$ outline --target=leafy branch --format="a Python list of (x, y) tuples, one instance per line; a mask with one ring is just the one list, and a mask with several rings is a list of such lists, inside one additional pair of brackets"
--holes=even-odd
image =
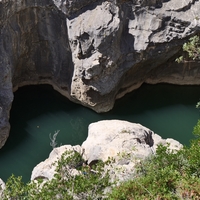
[(191, 62), (191, 60), (195, 61), (199, 61), (200, 59), (200, 37), (198, 35), (194, 35), (196, 36), (191, 37), (188, 42), (184, 43), (183, 48), (183, 52), (184, 50), (187, 54), (187, 56), (183, 56), (183, 55), (176, 59), (175, 61), (179, 63), (186, 62)]

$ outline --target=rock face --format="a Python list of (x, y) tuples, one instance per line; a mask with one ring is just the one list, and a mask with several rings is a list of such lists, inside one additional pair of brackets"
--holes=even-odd
[(138, 88), (144, 82), (155, 84), (161, 82), (180, 84), (200, 84), (198, 63), (176, 64), (174, 60), (180, 51), (182, 45), (190, 35), (199, 33), (200, 23), (199, 17), (200, 2), (196, 0), (164, 0), (132, 0), (99, 0), (31, 0), (27, 1), (19, 0), (0, 0), (0, 148), (4, 145), (9, 133), (9, 112), (13, 99), (13, 93), (19, 86), (34, 84), (51, 84), (54, 88), (74, 102), (80, 103), (99, 112), (104, 112), (109, 110), (113, 107), (115, 99), (121, 97), (126, 93)]
[(101, 160), (105, 161), (109, 158), (114, 158), (115, 161), (110, 168), (108, 167), (111, 172), (110, 173), (111, 180), (115, 180), (124, 181), (132, 178), (135, 172), (135, 164), (146, 157), (156, 153), (156, 149), (159, 143), (164, 145), (169, 144), (169, 148), (172, 150), (179, 150), (182, 146), (179, 142), (173, 139), (163, 139), (158, 135), (149, 129), (139, 124), (118, 120), (103, 120), (89, 125), (88, 138), (83, 142), (82, 147), (84, 150), (84, 159), (88, 161), (89, 164), (95, 161)]
[(161, 137), (142, 125), (119, 120), (104, 120), (89, 125), (88, 134), (87, 139), (83, 142), (82, 146), (75, 146), (67, 145), (56, 148), (52, 151), (48, 159), (40, 163), (33, 169), (31, 179), (32, 180), (39, 178), (49, 179), (48, 180), (52, 179), (55, 172), (55, 166), (52, 164), (61, 157), (62, 153), (67, 150), (75, 150), (81, 154), (84, 152), (83, 157), (84, 159), (89, 165), (94, 163), (99, 160), (106, 161), (109, 157), (115, 159), (115, 161), (110, 169), (111, 173), (111, 179), (114, 180), (119, 179), (117, 180), (123, 181), (133, 177), (135, 164), (146, 157), (156, 153), (156, 149), (158, 144), (166, 145), (168, 142), (170, 150), (179, 150), (182, 146), (178, 141), (171, 139), (162, 139)]
[(56, 165), (54, 164), (60, 157), (61, 159), (62, 154), (66, 151), (73, 151), (75, 150), (81, 154), (81, 148), (79, 145), (75, 146), (67, 145), (63, 145), (65, 146), (58, 147), (53, 149), (48, 158), (44, 161), (40, 163), (33, 169), (31, 177), (31, 180), (35, 180), (39, 178), (42, 178), (47, 180), (51, 180), (53, 177), (55, 173)]
[(0, 179), (0, 198), (2, 198), (2, 194), (4, 189), (5, 189), (6, 186), (2, 179)]
[(95, 160), (101, 160), (106, 161), (110, 157), (116, 157), (120, 153), (127, 152), (131, 152), (137, 158), (143, 158), (151, 154), (155, 154), (158, 143), (164, 145), (168, 143), (170, 144), (169, 149), (179, 150), (183, 146), (175, 140), (171, 139), (163, 139), (158, 135), (149, 129), (139, 124), (129, 122), (120, 120), (103, 120), (89, 125), (88, 138), (83, 142), (82, 147), (85, 151), (84, 150), (85, 159), (89, 163)]

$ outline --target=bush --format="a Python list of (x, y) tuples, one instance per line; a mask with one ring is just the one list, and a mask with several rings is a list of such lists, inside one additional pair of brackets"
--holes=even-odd
[(200, 119), (194, 129), (194, 133), (197, 138), (191, 141), (190, 147), (184, 147), (180, 150), (176, 152), (169, 150), (168, 146), (159, 145), (155, 155), (143, 161), (141, 161), (137, 167), (137, 171), (136, 178), (133, 179), (121, 184), (119, 187), (115, 187), (112, 191), (108, 198), (110, 200), (114, 200), (121, 199), (119, 200), (154, 199), (158, 200), (163, 199), (200, 199)]
[[(178, 151), (171, 151), (168, 146), (159, 145), (157, 149), (156, 154), (140, 162), (136, 167), (136, 172), (133, 179), (122, 183), (118, 186), (110, 183), (109, 171), (105, 171), (105, 165), (110, 164), (111, 160), (107, 163), (99, 162), (95, 165), (91, 167), (85, 164), (85, 162), (77, 151), (68, 151), (63, 154), (58, 162), (54, 163), (57, 165), (56, 172), (53, 179), (49, 181), (40, 180), (34, 181), (24, 184), (21, 177), (16, 177), (13, 175), (9, 178), (6, 184), (6, 188), (1, 199), (6, 200), (42, 200), (61, 199), (70, 200), (74, 199), (89, 200), (101, 199), (116, 200), (132, 200), (149, 199), (164, 200), (187, 199), (200, 199), (200, 120), (199, 120), (193, 132), (197, 139), (192, 140), (189, 147), (184, 147)], [(105, 195), (104, 192), (106, 188), (112, 186), (111, 193)]]
[(183, 51), (187, 53), (187, 55), (181, 56), (175, 60), (179, 63), (184, 62), (188, 62), (192, 60), (195, 61), (200, 60), (200, 37), (198, 35), (194, 35), (196, 36), (191, 37), (188, 42), (184, 43), (183, 47)]
[[(108, 172), (104, 170), (104, 163), (99, 161), (95, 167), (94, 165), (92, 170), (88, 165), (83, 165), (84, 161), (78, 152), (74, 151), (68, 151), (63, 154), (61, 158), (56, 164), (57, 166), (56, 173), (51, 181), (46, 181), (40, 180), (34, 181), (24, 184), (21, 177), (16, 177), (13, 175), (9, 178), (6, 184), (6, 189), (3, 195), (3, 200), (40, 200), (54, 200), (59, 199), (63, 200), (82, 199), (94, 200), (99, 198), (103, 196), (104, 190), (106, 187), (110, 186)], [(75, 173), (73, 173), (75, 169)]]

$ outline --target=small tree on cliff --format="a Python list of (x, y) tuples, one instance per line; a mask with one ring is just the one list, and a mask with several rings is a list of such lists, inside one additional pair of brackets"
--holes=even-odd
[(200, 61), (200, 37), (198, 35), (194, 35), (196, 36), (191, 37), (188, 42), (184, 43), (183, 47), (182, 47), (184, 52), (186, 52), (186, 55), (183, 56), (183, 55), (176, 59), (177, 62), (179, 63), (183, 62)]

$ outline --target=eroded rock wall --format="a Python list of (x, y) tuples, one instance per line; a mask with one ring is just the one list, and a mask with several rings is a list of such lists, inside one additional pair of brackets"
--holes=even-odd
[(199, 33), (200, 29), (199, 11), (200, 7), (200, 0), (187, 0), (183, 1), (175, 0), (82, 0), (31, 0), (27, 1), (21, 0), (0, 0), (0, 148), (4, 145), (9, 132), (9, 113), (13, 99), (13, 92), (19, 87), (24, 85), (49, 83), (61, 93), (73, 101), (91, 108), (98, 112), (105, 112), (113, 108), (114, 100), (137, 88), (144, 82), (155, 84), (161, 82), (180, 84), (200, 84), (199, 63), (178, 64), (174, 62), (180, 51), (183, 43), (192, 35)]
[(60, 11), (56, 7), (53, 2), (48, 0), (44, 1), (34, 0), (36, 1), (24, 1), (20, 0), (14, 1), (0, 1), (0, 72), (0, 104), (1, 110), (0, 117), (0, 147), (3, 146), (8, 136), (9, 130), (9, 113), (13, 98), (13, 92), (19, 87), (25, 85), (49, 83), (56, 89), (69, 98), (69, 93), (73, 72), (73, 65), (70, 47), (68, 40), (68, 36), (66, 22), (66, 16)]
[(200, 4), (198, 0), (189, 0), (183, 1), (173, 0), (163, 1), (147, 0), (140, 1), (134, 0), (97, 1), (93, 0), (89, 1), (68, 1), (62, 3), (58, 1), (54, 1), (56, 5), (67, 17), (67, 28), (74, 66), (74, 73), (72, 79), (71, 92), (71, 96), (77, 100), (99, 112), (104, 112), (109, 110), (113, 107), (115, 99), (121, 97), (125, 94), (137, 88), (144, 82), (150, 83), (154, 83), (164, 82), (178, 84), (199, 84), (198, 64), (191, 64), (179, 65), (174, 62), (181, 48), (181, 46), (188, 37), (199, 32), (199, 15), (198, 11)]

